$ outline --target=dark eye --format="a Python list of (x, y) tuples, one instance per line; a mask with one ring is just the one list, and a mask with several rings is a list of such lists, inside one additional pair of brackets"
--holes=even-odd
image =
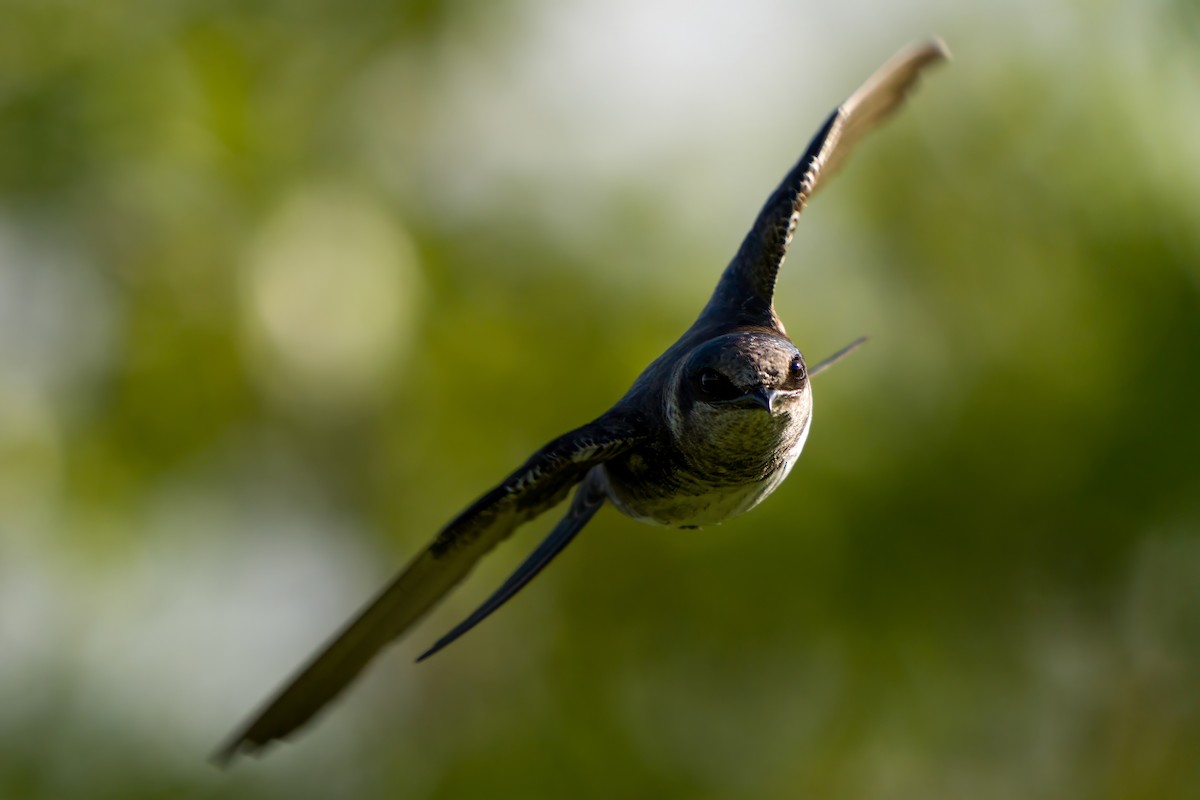
[(730, 381), (717, 370), (710, 368), (705, 368), (698, 373), (695, 380), (699, 392), (709, 399), (716, 400), (735, 398), (739, 393)]
[(798, 354), (791, 362), (789, 366), (789, 374), (787, 383), (792, 387), (799, 388), (804, 382), (806, 378), (806, 369), (802, 358)]

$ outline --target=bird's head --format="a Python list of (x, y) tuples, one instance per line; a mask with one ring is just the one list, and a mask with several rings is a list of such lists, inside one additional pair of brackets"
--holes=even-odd
[(678, 440), (716, 448), (759, 452), (773, 445), (779, 437), (786, 438), (798, 428), (806, 428), (811, 409), (811, 397), (806, 364), (800, 352), (787, 338), (771, 333), (754, 331), (728, 334), (709, 340), (691, 352), (676, 372), (674, 391), (668, 401), (668, 421)]

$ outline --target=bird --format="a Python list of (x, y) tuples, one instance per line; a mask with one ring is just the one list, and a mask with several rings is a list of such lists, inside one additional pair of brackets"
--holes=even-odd
[(811, 379), (863, 343), (862, 337), (810, 368), (774, 308), (774, 287), (800, 215), (813, 194), (829, 180), (861, 137), (895, 113), (927, 67), (950, 58), (943, 41), (936, 38), (906, 46), (885, 63), (825, 119), (806, 150), (765, 203), (695, 322), (637, 377), (626, 394), (598, 418), (549, 442), (451, 521), (291, 679), (220, 746), (212, 759), (223, 766), (240, 754), (258, 755), (274, 741), (288, 738), (340, 695), (384, 648), (402, 636), (465, 577), (475, 564), (518, 527), (560, 504), (575, 489), (565, 514), (540, 544), (493, 594), (417, 659), (423, 661), (467, 632), (514, 596), (572, 541), (606, 502), (634, 520), (683, 530), (716, 524), (753, 509), (782, 483), (796, 462), (808, 436), (813, 406)]

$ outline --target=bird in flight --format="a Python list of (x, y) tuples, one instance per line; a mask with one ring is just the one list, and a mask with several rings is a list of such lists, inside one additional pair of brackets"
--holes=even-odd
[(812, 408), (810, 378), (861, 344), (860, 339), (811, 368), (789, 338), (773, 304), (774, 287), (799, 216), (809, 199), (836, 171), (858, 140), (898, 108), (925, 68), (949, 57), (944, 45), (936, 39), (902, 49), (827, 117), (801, 158), (769, 198), (694, 324), (635, 380), (628, 392), (600, 417), (551, 441), (444, 527), (420, 553), (218, 750), (213, 758), (224, 764), (241, 752), (256, 754), (275, 740), (288, 737), (341, 693), (383, 648), (400, 637), (468, 574), (477, 561), (524, 523), (555, 507), (577, 486), (565, 515), (540, 545), (482, 605), (420, 656), (424, 660), (471, 629), (512, 597), (568, 545), (606, 501), (633, 519), (675, 528), (693, 528), (721, 522), (751, 509), (782, 483), (800, 454), (809, 430)]

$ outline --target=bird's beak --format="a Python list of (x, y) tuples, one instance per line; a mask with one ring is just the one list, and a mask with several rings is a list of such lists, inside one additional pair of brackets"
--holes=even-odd
[(774, 415), (774, 404), (779, 396), (779, 392), (773, 389), (769, 389), (765, 387), (759, 387), (745, 395), (746, 403), (760, 407), (765, 410), (770, 414)]

